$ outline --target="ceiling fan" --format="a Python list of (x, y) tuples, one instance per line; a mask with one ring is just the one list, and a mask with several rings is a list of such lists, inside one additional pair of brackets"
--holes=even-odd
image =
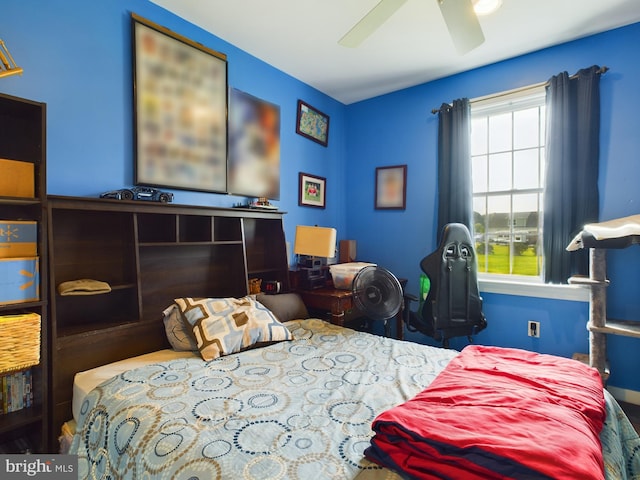
[[(457, 51), (462, 55), (481, 45), (484, 41), (484, 36), (474, 9), (474, 0), (433, 0), (437, 2)], [(354, 48), (358, 46), (368, 37), (372, 34), (408, 0), (382, 0), (372, 9), (337, 42), (342, 46)]]

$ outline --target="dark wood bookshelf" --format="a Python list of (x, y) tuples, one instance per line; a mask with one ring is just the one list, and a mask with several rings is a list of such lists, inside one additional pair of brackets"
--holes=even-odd
[[(39, 268), (39, 300), (0, 305), (0, 315), (34, 313), (40, 316), (41, 323), (40, 346), (40, 364), (30, 367), (33, 385), (33, 401), (32, 406), (0, 416), (0, 453), (49, 452), (47, 443), (49, 410), (48, 345), (47, 229), (46, 206), (46, 104), (5, 94), (0, 94), (0, 159), (33, 164), (33, 178), (26, 181), (33, 182), (34, 197), (17, 197), (0, 193), (0, 221), (34, 221), (37, 225), (37, 240), (36, 245)], [(0, 355), (12, 355), (7, 351), (1, 351)]]

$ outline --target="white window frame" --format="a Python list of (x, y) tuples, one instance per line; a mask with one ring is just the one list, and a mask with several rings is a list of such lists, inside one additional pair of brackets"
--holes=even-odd
[[(542, 276), (533, 276), (498, 274), (478, 272), (479, 287), (482, 292), (555, 299), (589, 302), (589, 291), (585, 288), (573, 285), (544, 284)], [(545, 100), (545, 83), (471, 100), (471, 116), (484, 116), (499, 113), (504, 113), (518, 109), (523, 109), (544, 104)]]

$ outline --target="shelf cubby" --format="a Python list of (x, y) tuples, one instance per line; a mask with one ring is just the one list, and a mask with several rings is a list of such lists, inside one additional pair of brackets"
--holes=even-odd
[(179, 242), (211, 242), (213, 233), (212, 228), (212, 217), (207, 216), (189, 215), (178, 215), (179, 233)]
[(138, 240), (141, 244), (150, 243), (175, 243), (177, 240), (177, 233), (176, 216), (171, 214), (150, 214), (140, 213), (136, 215), (138, 234)]

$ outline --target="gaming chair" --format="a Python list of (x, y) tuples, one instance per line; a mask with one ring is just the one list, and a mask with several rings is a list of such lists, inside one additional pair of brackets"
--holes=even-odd
[(467, 336), (472, 341), (471, 335), (478, 333), (486, 327), (487, 323), (482, 310), (482, 299), (479, 294), (477, 279), (477, 263), (475, 251), (469, 230), (464, 224), (451, 223), (445, 225), (438, 248), (420, 261), (420, 268), (430, 279), (430, 289), (420, 311), (411, 313), (409, 306), (411, 300), (417, 300), (415, 296), (405, 294), (404, 320), (409, 331), (418, 331), (434, 338), (448, 348), (450, 337)]

